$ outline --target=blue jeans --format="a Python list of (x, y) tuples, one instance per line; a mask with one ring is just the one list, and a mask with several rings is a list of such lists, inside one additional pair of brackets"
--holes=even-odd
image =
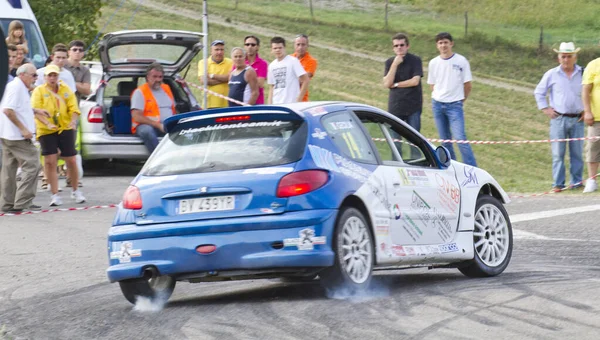
[(146, 124), (142, 124), (137, 126), (135, 134), (137, 136), (141, 139), (151, 155), (154, 150), (158, 144), (158, 137), (165, 135), (161, 131), (157, 129), (152, 126)]
[(404, 117), (398, 117), (400, 116), (397, 117), (405, 122), (417, 131), (420, 132), (421, 124), (421, 111), (417, 111), (412, 114), (408, 116)]
[[(466, 140), (463, 106), (463, 101), (458, 101), (449, 103), (445, 103), (432, 100), (433, 115), (440, 139), (445, 139)], [(463, 163), (473, 166), (477, 166), (475, 158), (471, 148), (470, 144), (458, 144), (458, 147), (461, 154)], [(456, 157), (452, 143), (442, 143), (449, 151), (452, 159), (456, 161)]]
[[(575, 117), (568, 117), (560, 116), (550, 121), (550, 139), (577, 138), (584, 137), (584, 122)], [(565, 167), (564, 160), (567, 146), (567, 142), (551, 142), (552, 158), (552, 164), (553, 186), (565, 188)], [(568, 141), (570, 164), (571, 185), (578, 183), (582, 181), (584, 161), (582, 157), (584, 141)]]

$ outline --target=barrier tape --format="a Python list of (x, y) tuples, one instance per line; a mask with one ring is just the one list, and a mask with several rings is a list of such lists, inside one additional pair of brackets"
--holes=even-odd
[[(435, 138), (428, 138), (428, 141), (433, 142), (463, 144), (483, 144), (487, 145), (492, 144), (520, 144), (541, 143), (564, 142), (575, 141), (596, 140), (600, 139), (600, 136), (595, 136), (591, 137), (571, 138), (554, 139), (536, 140), (501, 141), (472, 140), (437, 139)], [(203, 87), (190, 82), (185, 82), (189, 85), (207, 93), (237, 104), (244, 106), (251, 106), (250, 104), (244, 103), (207, 89)], [(387, 140), (383, 138), (372, 138), (373, 141), (380, 141), (384, 142)], [(394, 139), (394, 142), (405, 142), (402, 140)]]
[[(600, 139), (600, 136), (596, 136), (592, 137), (573, 138), (557, 139), (535, 140), (507, 141), (484, 141), (460, 140), (428, 139), (431, 142), (466, 144), (518, 144), (539, 143), (560, 142), (594, 140)], [(43, 213), (67, 211), (77, 211), (95, 209), (114, 208), (118, 206), (118, 204), (110, 204), (108, 205), (101, 205), (84, 207), (64, 208), (47, 209), (38, 211), (26, 211), (18, 213), (0, 213), (0, 217), (7, 216), (29, 215)], [(561, 192), (583, 184), (583, 180), (578, 183), (570, 185), (569, 186), (559, 190), (553, 190), (541, 193), (522, 195), (508, 196), (511, 198), (518, 198), (537, 197)], [(221, 98), (243, 106), (250, 106), (249, 104), (241, 102), (192, 83), (186, 83), (200, 90)], [(372, 138), (373, 141), (384, 142), (388, 140), (382, 138)], [(394, 142), (399, 142), (412, 144), (403, 140), (393, 139)], [(594, 179), (600, 175), (600, 173), (587, 179), (587, 180)]]
[(62, 208), (48, 209), (37, 211), (27, 211), (16, 213), (0, 213), (0, 217), (6, 216), (10, 216), (29, 215), (34, 214), (54, 212), (67, 211), (75, 211), (95, 209), (113, 208), (118, 206), (118, 204), (110, 204), (108, 205), (100, 205), (84, 207)]
[[(447, 143), (466, 144), (519, 144), (542, 143), (562, 142), (577, 141), (592, 140), (596, 140), (600, 139), (600, 136), (594, 136), (592, 137), (571, 138), (557, 139), (533, 140), (504, 141), (495, 141), (473, 140), (454, 140), (440, 139), (430, 138), (426, 140), (433, 142)], [(372, 138), (373, 141), (384, 142), (387, 140), (383, 138)], [(404, 141), (395, 139), (394, 138), (394, 142), (402, 142)]]
[[(0, 217), (9, 216), (30, 215), (34, 214), (54, 212), (69, 211), (77, 211), (95, 209), (115, 208), (119, 204), (110, 204), (108, 205), (100, 205), (84, 207), (63, 208), (49, 209), (38, 211), (26, 211), (18, 213), (0, 213)], [(584, 181), (595, 179), (600, 175), (599, 173), (589, 178), (568, 186), (559, 190), (552, 190), (541, 193), (530, 194), (526, 195), (509, 195), (510, 198), (522, 198), (537, 197), (544, 196), (550, 194), (554, 194), (571, 189), (572, 188), (581, 185), (583, 185)]]
[(234, 99), (215, 92), (203, 87), (190, 82), (187, 82), (187, 84), (198, 89), (202, 91), (204, 91), (210, 94), (229, 101), (237, 104), (243, 106), (251, 106), (250, 104), (244, 103)]

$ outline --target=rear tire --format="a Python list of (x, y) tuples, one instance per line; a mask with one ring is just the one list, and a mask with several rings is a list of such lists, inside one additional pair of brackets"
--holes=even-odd
[(325, 269), (319, 273), (321, 281), (325, 288), (332, 290), (345, 289), (352, 293), (367, 289), (371, 281), (374, 262), (374, 257), (373, 238), (370, 227), (364, 216), (358, 209), (350, 207), (344, 207), (340, 212), (336, 225), (332, 242), (332, 245), (335, 255), (334, 265)]
[(149, 299), (153, 302), (166, 302), (172, 294), (174, 290), (176, 282), (171, 276), (154, 276), (148, 279), (144, 278), (119, 281), (121, 290), (124, 296), (130, 303), (135, 304), (139, 296)]
[(465, 266), (458, 269), (467, 277), (487, 277), (499, 275), (505, 270), (511, 259), (513, 243), (512, 226), (507, 213), (504, 207), (498, 199), (492, 196), (484, 195), (478, 197), (476, 207), (474, 233), (473, 231), (474, 259), (467, 262)]

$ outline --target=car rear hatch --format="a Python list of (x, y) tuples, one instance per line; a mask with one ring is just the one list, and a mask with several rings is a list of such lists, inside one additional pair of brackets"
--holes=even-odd
[(133, 185), (138, 188), (142, 206), (135, 214), (137, 224), (148, 224), (249, 216), (281, 213), (286, 209), (287, 198), (277, 197), (276, 192), (281, 178), (294, 170), (295, 164), (303, 157), (307, 138), (307, 123), (299, 115), (287, 109), (238, 108), (230, 109), (210, 110), (171, 117), (164, 122), (168, 133), (147, 162)]
[(203, 46), (201, 42), (203, 34), (195, 32), (151, 29), (152, 30), (142, 30), (120, 31), (106, 34), (99, 43), (99, 53), (104, 71), (111, 75), (127, 73), (145, 74), (146, 67), (151, 63), (156, 62), (161, 63), (167, 76), (173, 76), (187, 66)]

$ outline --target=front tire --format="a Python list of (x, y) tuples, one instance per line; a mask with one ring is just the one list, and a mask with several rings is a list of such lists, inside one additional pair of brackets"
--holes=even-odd
[(124, 296), (130, 303), (135, 304), (139, 296), (149, 299), (153, 302), (166, 302), (172, 294), (174, 290), (176, 282), (172, 277), (168, 276), (153, 275), (151, 278), (142, 278), (119, 281), (121, 290)]
[(368, 223), (364, 216), (358, 209), (350, 207), (346, 207), (341, 210), (337, 221), (333, 239), (333, 249), (335, 253), (334, 265), (325, 269), (319, 273), (321, 279), (321, 283), (328, 289), (332, 290), (343, 289), (347, 289), (351, 292), (359, 291), (368, 288), (371, 280), (374, 261), (373, 237)]
[(513, 245), (512, 225), (504, 207), (498, 199), (492, 196), (483, 195), (478, 197), (476, 206), (475, 223), (473, 234), (474, 253), (474, 259), (466, 263), (464, 267), (458, 269), (465, 275), (471, 277), (487, 277), (499, 275), (506, 269), (511, 258)]

